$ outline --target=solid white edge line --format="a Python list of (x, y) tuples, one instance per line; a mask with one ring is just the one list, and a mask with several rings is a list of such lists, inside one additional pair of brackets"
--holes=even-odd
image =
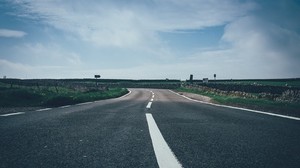
[(147, 108), (151, 108), (152, 102), (148, 102), (147, 106), (145, 107)]
[(60, 108), (67, 108), (71, 106), (72, 105), (67, 105), (59, 107)]
[[(99, 100), (88, 102), (87, 102), (76, 104), (74, 105), (83, 105), (90, 104), (96, 102), (100, 102), (105, 100), (109, 100), (107, 99), (102, 99), (104, 100)], [(130, 91), (128, 93), (120, 97), (114, 98), (112, 99), (120, 99), (125, 97), (129, 95), (130, 93), (131, 95), (131, 90), (127, 89)], [(64, 107), (63, 105), (62, 107)]]
[(25, 114), (25, 112), (17, 112), (15, 113), (4, 114), (0, 115), (2, 117), (4, 117), (16, 115)]
[(85, 105), (93, 103), (94, 102), (86, 102), (82, 103), (76, 104), (78, 106)]
[[(25, 114), (25, 112), (15, 112), (17, 113), (12, 113), (4, 114), (0, 115), (2, 117), (4, 117), (16, 115)], [(43, 109), (42, 109), (34, 110), (38, 112), (50, 110), (53, 108), (45, 108)], [(132, 93), (131, 92), (129, 89), (129, 92), (126, 94), (118, 98), (122, 98), (127, 96)], [(84, 102), (86, 103), (75, 104), (78, 105), (84, 105), (94, 103), (92, 102)], [(66, 106), (57, 107), (60, 108), (66, 108), (72, 106), (70, 105), (64, 105)]]
[(130, 93), (131, 95), (131, 90), (127, 89), (130, 91), (128, 93), (116, 99), (127, 97), (125, 96), (128, 96)]
[(43, 108), (45, 109), (41, 109), (35, 110), (38, 112), (50, 110), (53, 108)]
[(251, 112), (262, 114), (273, 116), (284, 118), (300, 121), (300, 118), (291, 116), (289, 116), (278, 114), (267, 112), (255, 110), (245, 108), (229, 106), (227, 105), (223, 105), (211, 103), (206, 102), (193, 99), (190, 98), (183, 95), (181, 95), (171, 90), (168, 90), (171, 92), (176, 94), (189, 100), (205, 104), (207, 104), (215, 106), (228, 108), (242, 110), (246, 111)]
[(153, 144), (154, 151), (157, 161), (158, 164), (160, 168), (182, 168), (182, 166), (178, 160), (177, 159), (175, 155), (172, 151), (163, 137), (151, 113), (146, 113), (146, 117), (149, 129), (150, 136), (152, 141), (152, 146)]

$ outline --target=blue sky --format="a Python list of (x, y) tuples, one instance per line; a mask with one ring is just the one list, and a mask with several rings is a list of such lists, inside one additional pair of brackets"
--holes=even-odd
[(91, 78), (96, 74), (100, 74), (104, 78), (155, 79), (188, 79), (190, 74), (199, 79), (207, 77), (213, 79), (213, 74), (217, 74), (217, 78), (221, 79), (270, 78), (287, 78), (300, 77), (300, 9), (300, 2), (296, 0), (187, 0), (91, 0), (87, 1), (75, 0), (0, 0), (0, 76), (6, 76), (10, 78)]

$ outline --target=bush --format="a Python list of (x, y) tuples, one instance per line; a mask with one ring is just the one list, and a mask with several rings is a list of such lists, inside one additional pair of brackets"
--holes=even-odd
[(283, 92), (281, 96), (277, 98), (276, 97), (276, 101), (283, 102), (300, 102), (300, 91), (298, 90), (288, 90), (284, 92)]
[(1, 99), (0, 104), (1, 107), (19, 107), (24, 106), (22, 107), (30, 106), (34, 106), (38, 104), (42, 99), (42, 96), (36, 93), (32, 92), (28, 90), (22, 89), (11, 89), (7, 88), (0, 91), (0, 95)]
[(56, 96), (58, 97), (54, 97), (48, 100), (44, 103), (45, 106), (52, 107), (56, 107), (60, 106), (73, 104), (78, 103), (78, 102), (71, 97), (65, 96)]

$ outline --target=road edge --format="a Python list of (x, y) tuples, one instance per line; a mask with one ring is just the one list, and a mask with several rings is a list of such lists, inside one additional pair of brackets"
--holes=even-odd
[(199, 103), (211, 105), (219, 107), (223, 107), (228, 108), (241, 110), (251, 112), (262, 114), (273, 116), (289, 119), (300, 121), (300, 118), (292, 116), (290, 116), (279, 114), (268, 112), (261, 111), (257, 110), (255, 110), (244, 108), (231, 106), (218, 104), (213, 103), (209, 102), (206, 102), (198, 100), (193, 99), (183, 95), (181, 95), (178, 93), (171, 90), (168, 90), (171, 92), (186, 99), (196, 102), (200, 102)]

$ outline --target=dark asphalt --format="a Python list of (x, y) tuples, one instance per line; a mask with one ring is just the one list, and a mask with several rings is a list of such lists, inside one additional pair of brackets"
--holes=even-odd
[[(34, 111), (14, 116), (0, 117), (0, 167), (6, 167), (10, 168), (19, 167), (103, 167), (158, 167), (151, 140), (145, 115), (147, 113), (151, 113), (167, 143), (183, 166), (187, 168), (192, 167), (234, 167), (238, 168), (245, 167), (272, 167), (300, 168), (300, 121), (282, 118), (238, 110), (202, 104), (185, 99), (167, 90), (141, 89), (129, 89), (133, 92), (126, 97), (101, 101), (85, 105), (75, 105), (65, 108), (59, 108), (38, 112)], [(152, 97), (151, 90), (156, 94), (150, 110), (145, 108)]]

